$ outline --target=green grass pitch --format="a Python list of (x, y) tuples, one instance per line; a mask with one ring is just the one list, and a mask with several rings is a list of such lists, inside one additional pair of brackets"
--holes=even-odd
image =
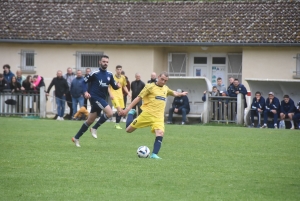
[(300, 200), (300, 130), (251, 129), (239, 127), (188, 125), (166, 125), (166, 131), (161, 150), (159, 155), (163, 160), (143, 159), (137, 157), (136, 151), (139, 146), (145, 145), (152, 149), (154, 139), (154, 135), (150, 133), (150, 128), (140, 129), (130, 134), (113, 128), (114, 123), (106, 123), (98, 129), (98, 140), (92, 138), (89, 131), (80, 139), (81, 148), (76, 148), (71, 141), (72, 137), (83, 123), (76, 121), (35, 120), (16, 118), (0, 118), (0, 200), (111, 200), (115, 201), (152, 200), (166, 201), (179, 200), (281, 200)]

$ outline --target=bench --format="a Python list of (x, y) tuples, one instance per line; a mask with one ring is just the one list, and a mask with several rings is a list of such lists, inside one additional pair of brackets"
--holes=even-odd
[[(286, 128), (290, 128), (291, 127), (289, 118), (285, 118), (284, 120), (285, 122)], [(250, 122), (246, 124), (249, 124), (245, 126), (249, 126), (251, 124), (250, 113), (249, 111), (247, 114), (248, 121), (245, 122)], [(274, 118), (270, 117), (268, 117), (267, 122), (268, 126), (270, 121), (270, 124), (273, 124)], [(263, 119), (264, 121), (263, 115), (261, 115), (261, 120), (260, 124), (262, 127), (263, 123)], [(254, 121), (258, 121), (258, 118), (255, 114), (254, 119)], [(280, 121), (280, 117), (278, 117), (278, 122), (279, 120), (278, 124)], [(278, 125), (279, 127), (279, 124)]]
[[(195, 120), (199, 123), (201, 121), (202, 117), (203, 106), (203, 102), (198, 101), (194, 101), (194, 102), (191, 101), (189, 102), (190, 106), (190, 113), (186, 115), (187, 120), (185, 121), (190, 122), (191, 122), (190, 119), (197, 119)], [(181, 114), (177, 114), (173, 113), (173, 118), (179, 119), (177, 118), (180, 118), (181, 120), (182, 116)], [(170, 111), (169, 110), (172, 106), (172, 104), (170, 104), (170, 107), (169, 106), (167, 110), (166, 108), (166, 112)], [(168, 118), (169, 114), (167, 113), (165, 115), (166, 119)], [(198, 118), (198, 122), (197, 120)]]

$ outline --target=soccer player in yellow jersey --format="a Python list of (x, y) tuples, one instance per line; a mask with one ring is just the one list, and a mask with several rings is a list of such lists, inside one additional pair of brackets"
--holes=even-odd
[[(183, 96), (187, 95), (187, 92), (180, 92), (174, 91), (170, 89), (165, 85), (168, 80), (168, 72), (162, 72), (158, 77), (157, 83), (152, 83), (145, 85), (144, 89), (140, 93), (131, 103), (126, 109), (120, 112), (120, 114), (125, 115), (128, 113), (126, 124), (126, 130), (129, 134), (134, 131), (138, 128), (141, 128), (151, 126), (151, 130), (156, 136), (152, 153), (150, 157), (156, 159), (162, 159), (157, 155), (160, 149), (163, 138), (164, 132), (164, 111), (166, 103), (166, 99), (168, 95), (175, 96)], [(133, 120), (133, 115), (135, 114), (135, 110), (131, 108), (138, 103), (143, 98), (143, 103), (142, 107), (143, 112), (137, 118)]]
[(130, 95), (126, 86), (127, 84), (126, 79), (124, 75), (121, 75), (122, 70), (122, 66), (118, 65), (116, 67), (116, 74), (114, 75), (114, 79), (116, 83), (119, 83), (121, 87), (119, 89), (115, 90), (109, 85), (108, 91), (113, 105), (117, 110), (116, 117), (116, 121), (115, 128), (118, 129), (122, 129), (122, 128), (119, 124), (122, 116), (118, 115), (118, 114), (121, 110), (125, 108), (124, 101), (123, 93), (122, 92), (122, 87), (128, 95), (130, 98)]

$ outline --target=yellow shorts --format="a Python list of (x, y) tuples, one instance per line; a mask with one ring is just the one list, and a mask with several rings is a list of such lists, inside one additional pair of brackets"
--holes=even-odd
[(120, 107), (121, 109), (126, 108), (124, 106), (124, 102), (123, 98), (119, 99), (121, 98), (114, 98), (112, 101), (112, 103), (115, 108)]
[(149, 113), (143, 111), (137, 118), (133, 120), (133, 122), (129, 125), (132, 126), (134, 128), (142, 128), (151, 126), (151, 132), (154, 133), (155, 133), (155, 130), (160, 130), (164, 132), (164, 120), (163, 118), (159, 118), (155, 117)]

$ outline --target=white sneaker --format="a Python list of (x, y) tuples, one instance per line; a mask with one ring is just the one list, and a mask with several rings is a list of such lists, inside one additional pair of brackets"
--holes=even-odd
[(295, 129), (293, 125), (290, 129), (293, 129), (291, 130)]
[(90, 131), (92, 135), (96, 140), (97, 138), (97, 130), (92, 128), (91, 127)]
[(55, 120), (61, 120), (59, 115), (58, 117), (57, 115), (57, 119)]
[(77, 139), (73, 137), (72, 140), (75, 144), (76, 147), (81, 147), (79, 143), (79, 139)]
[(59, 120), (64, 121), (64, 118), (62, 117), (59, 118), (61, 119)]

